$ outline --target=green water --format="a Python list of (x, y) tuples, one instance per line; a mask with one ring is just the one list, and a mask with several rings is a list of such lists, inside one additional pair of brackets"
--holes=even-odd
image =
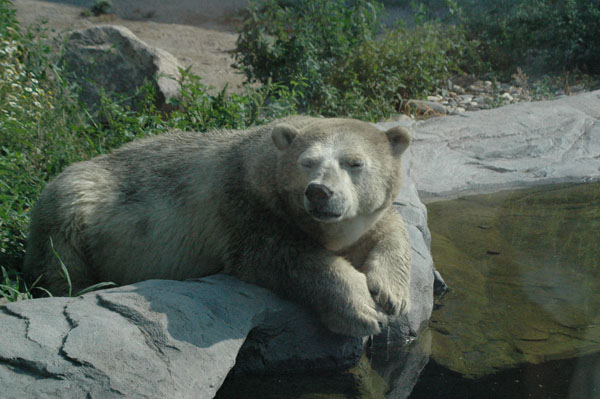
[(452, 290), (438, 302), (439, 308), (434, 312), (430, 324), (433, 331), (432, 357), (438, 364), (468, 377), (478, 377), (524, 363), (539, 363), (550, 360), (579, 356), (600, 351), (600, 183), (544, 187), (526, 190), (475, 196), (428, 205), (434, 263)]
[(433, 260), (451, 290), (438, 299), (428, 329), (408, 347), (376, 347), (365, 355), (357, 367), (343, 372), (314, 376), (228, 377), (217, 398), (399, 398), (419, 398), (600, 398), (600, 183), (571, 185), (559, 185), (470, 197), (428, 204)]

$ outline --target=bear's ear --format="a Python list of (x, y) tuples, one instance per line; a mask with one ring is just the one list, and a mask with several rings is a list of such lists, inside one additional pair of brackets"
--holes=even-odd
[(409, 130), (405, 127), (397, 126), (399, 127), (394, 127), (386, 131), (385, 133), (392, 147), (392, 151), (394, 156), (399, 156), (407, 149), (410, 144), (412, 140)]
[(285, 124), (279, 124), (273, 128), (272, 133), (272, 139), (275, 145), (278, 149), (282, 151), (288, 148), (289, 146), (298, 134), (298, 131), (293, 127), (289, 125)]

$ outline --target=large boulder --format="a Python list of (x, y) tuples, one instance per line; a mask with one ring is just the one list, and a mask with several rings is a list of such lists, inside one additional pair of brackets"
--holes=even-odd
[(459, 115), (431, 119), (416, 123), (412, 128), (414, 132), (414, 141), (411, 147), (411, 168), (420, 196), (425, 202), (473, 194), (495, 192), (503, 189), (524, 187), (541, 184), (596, 180), (600, 178), (600, 90), (557, 100), (515, 104), (491, 110), (464, 113)]
[(197, 281), (184, 282), (155, 280), (93, 293), (77, 298), (50, 298), (12, 303), (0, 308), (0, 382), (3, 389), (2, 398), (80, 398), (84, 397), (105, 398), (212, 398), (235, 363), (237, 355), (251, 329), (258, 336), (287, 336), (290, 348), (278, 347), (285, 352), (271, 354), (266, 357), (294, 368), (301, 368), (306, 361), (332, 368), (347, 367), (357, 362), (362, 350), (362, 341), (333, 334), (321, 326), (306, 309), (278, 298), (268, 291), (227, 276), (217, 275)]
[(399, 317), (391, 331), (393, 341), (397, 341), (407, 337), (415, 337), (428, 322), (433, 308), (433, 297), (434, 283), (437, 277), (439, 284), (446, 285), (435, 270), (431, 253), (431, 235), (427, 223), (427, 209), (420, 199), (417, 190), (417, 186), (413, 177), (413, 169), (409, 166), (413, 156), (410, 151), (404, 155), (403, 164), (405, 174), (400, 194), (393, 204), (404, 218), (411, 243), (412, 255), (412, 263), (410, 288), (412, 305), (407, 317)]
[[(178, 80), (180, 80), (179, 64), (175, 57), (162, 49), (152, 47), (139, 39), (128, 29), (122, 26), (100, 25), (70, 33), (65, 44), (63, 59), (72, 77), (81, 88), (80, 98), (91, 111), (99, 108), (101, 92), (105, 92), (110, 97), (116, 98), (120, 96), (140, 99), (143, 94), (138, 94), (139, 89), (148, 81), (152, 84), (157, 96), (157, 107), (166, 110), (173, 108), (168, 104), (169, 100), (181, 98)], [(133, 101), (126, 101), (125, 105), (132, 105)]]

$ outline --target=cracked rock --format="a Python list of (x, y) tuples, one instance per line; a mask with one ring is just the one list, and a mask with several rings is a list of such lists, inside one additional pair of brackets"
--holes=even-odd
[[(250, 330), (261, 325), (264, 320), (279, 320), (279, 328), (284, 331), (291, 314), (307, 323), (318, 324), (311, 314), (295, 305), (279, 299), (268, 291), (227, 276), (217, 275), (194, 282), (154, 280), (110, 290), (91, 293), (79, 298), (49, 298), (8, 304), (0, 310), (0, 383), (3, 398), (80, 398), (88, 396), (95, 398), (212, 398), (235, 363), (236, 357)], [(342, 367), (361, 354), (362, 344), (359, 340), (334, 335), (319, 327), (314, 327), (312, 339), (327, 338), (333, 349), (314, 344), (313, 360), (327, 362), (332, 367)], [(342, 345), (348, 354), (331, 360)]]

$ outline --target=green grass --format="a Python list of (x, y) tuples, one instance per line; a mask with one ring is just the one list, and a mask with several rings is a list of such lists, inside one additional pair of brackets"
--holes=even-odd
[[(20, 300), (33, 298), (30, 288), (27, 285), (14, 270), (8, 270), (4, 267), (0, 266), (1, 275), (0, 284), (0, 299), (2, 299), (6, 302), (14, 302)], [(37, 282), (37, 281), (32, 284), (32, 289)]]
[[(53, 243), (52, 238), (50, 238), (50, 244), (52, 251), (54, 255), (58, 260), (61, 268), (61, 276), (66, 280), (68, 288), (67, 294), (66, 296), (70, 297), (83, 295), (89, 292), (99, 289), (114, 286), (116, 286), (116, 284), (112, 282), (102, 282), (92, 285), (81, 290), (74, 294), (73, 293), (73, 287), (68, 268), (62, 260), (59, 254), (55, 249)], [(47, 294), (51, 296), (51, 293), (47, 290), (43, 289)]]

